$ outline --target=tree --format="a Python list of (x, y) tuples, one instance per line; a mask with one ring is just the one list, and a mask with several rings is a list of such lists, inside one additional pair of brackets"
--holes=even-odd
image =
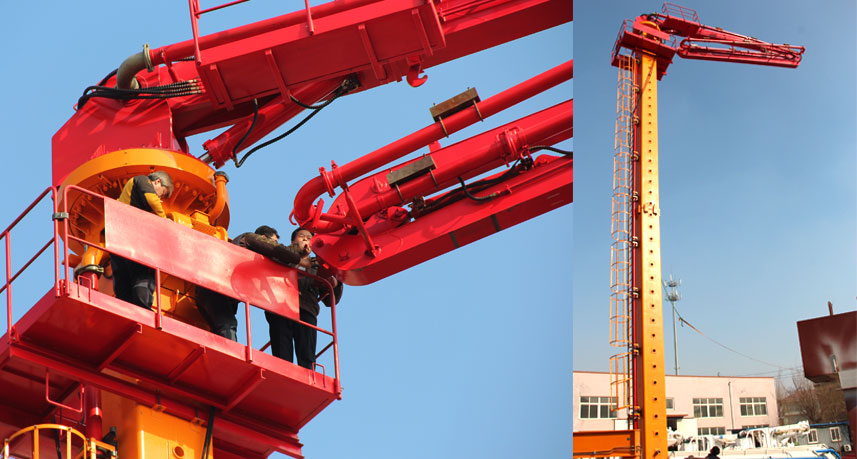
[(789, 424), (804, 420), (812, 424), (841, 421), (847, 418), (847, 411), (845, 405), (843, 393), (837, 377), (831, 382), (813, 383), (802, 376), (794, 376), (792, 380), (792, 388), (786, 388), (778, 385), (777, 395), (778, 401), (778, 412), (781, 424)]

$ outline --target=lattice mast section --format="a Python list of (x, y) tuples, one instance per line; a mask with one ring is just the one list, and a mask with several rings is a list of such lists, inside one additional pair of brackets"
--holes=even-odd
[[(633, 187), (633, 163), (634, 147), (633, 130), (635, 102), (638, 92), (634, 79), (637, 71), (637, 61), (631, 56), (620, 56), (618, 76), (614, 149), (614, 162), (611, 221), (612, 244), (611, 248), (610, 345), (617, 348), (617, 353), (610, 358), (611, 394), (617, 401), (616, 410), (627, 409), (632, 412), (634, 407), (633, 374), (633, 355), (634, 349), (632, 287), (632, 247), (633, 241), (632, 214), (634, 202)], [(629, 416), (629, 423), (634, 418)]]

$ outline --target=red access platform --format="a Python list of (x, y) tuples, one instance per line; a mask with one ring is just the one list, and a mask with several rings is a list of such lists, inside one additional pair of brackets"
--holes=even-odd
[[(21, 217), (0, 235), (6, 246), (6, 283), (0, 293), (6, 293), (8, 327), (0, 342), (0, 439), (30, 425), (57, 420), (85, 423), (80, 389), (93, 387), (119, 395), (186, 420), (206, 423), (210, 407), (216, 410), (212, 445), (227, 457), (265, 457), (275, 451), (302, 458), (297, 433), (301, 427), (341, 395), (335, 327), (335, 304), (331, 311), (334, 332), (320, 331), (331, 336), (334, 355), (333, 375), (326, 375), (321, 365), (314, 372), (255, 349), (248, 337), (246, 343), (234, 342), (162, 314), (132, 305), (67, 278), (62, 253), (75, 238), (68, 233), (67, 220), (54, 220), (54, 237), (16, 273), (11, 272), (10, 240)], [(272, 263), (259, 255), (106, 198), (104, 202), (107, 232), (105, 250), (133, 258), (122, 248), (122, 238), (110, 238), (111, 221), (134, 221), (140, 232), (155, 231), (163, 238), (218, 246), (221, 250), (216, 257), (228, 266), (231, 259), (245, 268), (234, 272), (280, 272), (282, 279), (296, 280), (295, 270)], [(12, 326), (12, 282), (50, 247), (54, 246), (55, 280), (43, 297)], [(185, 279), (207, 275), (201, 260), (185, 259), (181, 266), (169, 269), (188, 272), (161, 271)], [(297, 296), (277, 294), (277, 285), (285, 292), (291, 287), (268, 283), (262, 280), (270, 295), (291, 304)], [(232, 297), (243, 298), (240, 286), (254, 285), (251, 279), (223, 283), (233, 289)], [(282, 306), (292, 306), (259, 300), (251, 305), (283, 313)], [(49, 187), (24, 214), (50, 193), (54, 201), (54, 216), (58, 215), (55, 192)], [(171, 252), (168, 246), (149, 253), (149, 260)], [(211, 289), (226, 293), (223, 286), (208, 284)]]

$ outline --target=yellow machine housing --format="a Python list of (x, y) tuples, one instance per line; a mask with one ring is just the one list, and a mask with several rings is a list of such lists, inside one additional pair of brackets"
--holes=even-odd
[[(132, 401), (104, 391), (102, 392), (103, 424), (106, 428), (117, 427), (117, 451), (119, 459), (144, 459), (148, 458), (169, 459), (198, 459), (202, 453), (207, 429), (199, 423), (184, 420), (150, 407), (140, 405)], [(214, 448), (210, 446), (207, 459), (212, 458)]]
[[(163, 203), (168, 219), (222, 240), (228, 240), (227, 233), (229, 218), (228, 193), (226, 189), (227, 176), (217, 173), (204, 162), (183, 153), (157, 149), (141, 148), (117, 151), (96, 157), (77, 168), (65, 179), (60, 188), (61, 195), (68, 186), (77, 186), (114, 199), (118, 198), (126, 182), (137, 175), (147, 175), (158, 170), (166, 171), (173, 178), (174, 192)], [(97, 198), (71, 189), (68, 194), (69, 228), (72, 235), (93, 242), (93, 246), (70, 242), (70, 265), (76, 265), (75, 273), (90, 272), (103, 272), (108, 279), (99, 282), (98, 290), (109, 295), (113, 293), (108, 257), (94, 244), (103, 245), (104, 216), (101, 204)], [(162, 310), (169, 315), (196, 326), (207, 329), (207, 324), (196, 308), (194, 285), (164, 273), (161, 279), (160, 297)]]

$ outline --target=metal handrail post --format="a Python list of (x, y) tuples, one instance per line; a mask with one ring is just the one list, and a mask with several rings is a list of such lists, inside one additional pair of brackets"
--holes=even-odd
[(156, 307), (155, 328), (159, 330), (162, 329), (162, 316), (161, 293), (161, 271), (159, 267), (155, 267), (156, 280), (156, 286), (154, 294), (156, 295), (155, 299)]
[[(53, 218), (52, 220), (53, 224), (53, 233), (55, 280), (55, 295), (59, 296), (60, 292), (59, 273), (60, 268), (59, 257), (59, 225), (57, 219)], [(55, 216), (58, 211), (58, 204), (57, 200), (58, 198), (57, 189), (51, 186), (52, 209)]]
[(8, 229), (3, 235), (5, 239), (6, 255), (6, 277), (7, 311), (7, 331), (11, 343), (12, 333), (11, 335), (12, 327), (12, 311), (11, 288), (11, 253), (10, 234)]
[(253, 358), (252, 351), (251, 327), (250, 312), (250, 307), (249, 303), (245, 301), (245, 319), (246, 337), (245, 358), (247, 362), (252, 362)]
[(338, 349), (338, 338), (336, 322), (336, 299), (333, 291), (333, 287), (330, 287), (331, 293), (331, 315), (333, 338), (334, 366), (335, 376), (334, 381), (336, 393), (338, 398), (341, 398), (341, 384)]
[[(62, 275), (65, 293), (66, 295), (70, 295), (71, 291), (70, 283), (68, 279), (69, 265), (69, 243), (68, 245), (69, 228), (68, 217), (63, 220), (63, 253), (64, 257), (63, 261), (64, 271)], [(74, 188), (80, 189), (78, 187), (72, 186), (67, 186), (63, 192), (63, 212), (68, 214), (68, 190)]]

